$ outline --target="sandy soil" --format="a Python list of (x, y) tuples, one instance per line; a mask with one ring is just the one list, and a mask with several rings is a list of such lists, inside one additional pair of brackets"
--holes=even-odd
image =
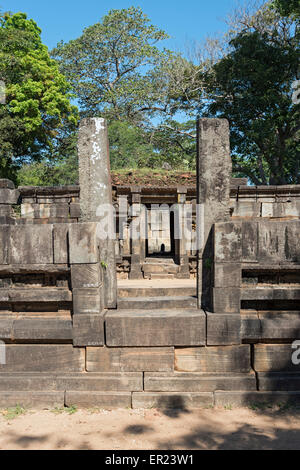
[(105, 411), (101, 410), (80, 410), (70, 416), (67, 412), (57, 413), (49, 411), (28, 411), (23, 415), (9, 420), (0, 415), (0, 449), (60, 449), (64, 450), (71, 449), (96, 450), (100, 449), (119, 450), (169, 450), (222, 449), (300, 449), (300, 410), (261, 410), (255, 411), (248, 409), (203, 409), (190, 411), (126, 410)]

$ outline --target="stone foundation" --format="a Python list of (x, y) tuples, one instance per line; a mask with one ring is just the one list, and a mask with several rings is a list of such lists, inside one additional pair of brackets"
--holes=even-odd
[[(198, 141), (198, 188), (114, 188), (110, 185), (107, 135), (105, 121), (93, 119), (82, 122), (79, 146), (81, 177), (80, 186), (55, 188), (16, 188), (9, 180), (0, 180), (0, 341), (0, 407), (19, 405), (31, 407), (69, 406), (111, 408), (190, 408), (233, 405), (240, 406), (252, 403), (294, 403), (300, 400), (300, 366), (292, 358), (294, 341), (300, 339), (300, 187), (247, 187), (244, 180), (232, 181), (227, 122), (203, 119), (199, 124)], [(203, 206), (201, 226), (195, 227), (204, 239), (200, 250), (188, 248), (187, 240), (173, 240), (171, 221), (158, 209), (158, 219), (149, 227), (147, 208), (152, 204), (191, 204), (194, 223), (196, 201)], [(97, 223), (104, 223), (96, 207), (102, 200), (116, 204), (118, 236), (116, 242), (100, 239), (97, 234)], [(120, 196), (130, 213), (130, 220), (146, 226), (151, 238), (147, 246), (142, 238), (131, 243), (129, 231), (121, 224)], [(144, 203), (143, 216), (140, 220), (131, 206)], [(117, 277), (130, 281), (117, 285)]]

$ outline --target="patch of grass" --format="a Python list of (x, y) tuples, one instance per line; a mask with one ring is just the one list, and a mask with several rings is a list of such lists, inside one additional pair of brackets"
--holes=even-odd
[(16, 407), (11, 407), (1, 411), (1, 413), (5, 419), (10, 420), (15, 419), (20, 416), (25, 414), (26, 412), (25, 408), (24, 408), (19, 405), (14, 406)]
[(228, 404), (224, 406), (224, 409), (228, 411), (232, 410), (232, 408), (233, 408), (231, 404)]
[(254, 411), (261, 410), (272, 409), (274, 405), (268, 402), (254, 402), (249, 405), (249, 408)]
[(77, 406), (76, 405), (72, 405), (69, 407), (55, 407), (54, 409), (50, 410), (52, 413), (57, 414), (67, 413), (71, 415), (72, 414), (76, 413), (78, 410)]
[(66, 407), (65, 410), (65, 412), (71, 415), (71, 414), (75, 414), (78, 410), (77, 406), (75, 405), (71, 405), (70, 407)]
[(91, 408), (87, 410), (89, 414), (98, 414), (102, 411), (104, 411), (100, 408), (98, 407), (94, 407), (92, 408)]

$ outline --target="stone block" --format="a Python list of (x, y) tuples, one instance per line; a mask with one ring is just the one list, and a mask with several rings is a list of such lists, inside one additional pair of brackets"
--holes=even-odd
[(258, 258), (260, 261), (260, 263), (267, 262), (272, 263), (276, 263), (284, 260), (285, 248), (285, 233), (286, 223), (263, 220), (259, 222), (258, 251)]
[(229, 262), (240, 261), (242, 257), (242, 224), (239, 222), (227, 222), (223, 223), (219, 223), (215, 224), (214, 231), (214, 240), (215, 262)]
[(8, 392), (0, 392), (0, 408), (14, 407), (18, 405), (24, 408), (31, 409), (53, 409), (56, 407), (62, 408), (64, 405), (64, 392), (39, 391), (10, 391)]
[(258, 222), (252, 221), (243, 221), (242, 226), (242, 262), (258, 262)]
[(238, 200), (239, 201), (234, 201), (233, 209), (234, 207), (233, 217), (253, 217), (257, 218), (260, 217), (261, 208), (261, 204), (257, 202)]
[(68, 242), (69, 224), (53, 224), (53, 235), (54, 257), (54, 263), (61, 264), (69, 264)]
[(34, 318), (27, 317), (23, 318), (18, 318), (14, 320), (11, 339), (18, 340), (29, 340), (43, 342), (49, 341), (47, 342), (72, 341), (72, 324), (71, 319), (51, 318)]
[(75, 288), (77, 289), (73, 289), (73, 311), (74, 315), (81, 314), (100, 314), (102, 310), (101, 298), (101, 294), (100, 289), (94, 288), (85, 289), (81, 289)]
[(0, 205), (0, 217), (6, 217), (4, 216), (11, 217), (12, 213), (12, 209), (11, 205), (1, 204)]
[(261, 313), (259, 314), (260, 326), (260, 340), (270, 340), (275, 341), (288, 340), (292, 341), (300, 338), (300, 312), (282, 313), (271, 312), (266, 314)]
[(241, 292), (240, 288), (232, 287), (223, 288), (219, 287), (215, 287), (213, 290), (213, 311), (217, 313), (236, 313), (240, 311), (240, 298)]
[(76, 224), (71, 224), (69, 230), (69, 236), (70, 264), (88, 264), (95, 263), (99, 262), (99, 251), (96, 232), (97, 227), (97, 223), (80, 223)]
[(286, 223), (285, 234), (285, 244), (284, 246), (285, 250), (284, 255), (285, 253), (285, 260), (289, 262), (300, 262), (300, 239), (299, 235), (300, 229), (300, 221), (290, 221)]
[(30, 287), (28, 288), (11, 288), (13, 289), (0, 288), (0, 301), (3, 302), (21, 302), (19, 303), (30, 302), (38, 303), (47, 302), (72, 302), (72, 295), (71, 291), (65, 288), (58, 288), (60, 287), (52, 288), (38, 288)]
[(9, 264), (9, 248), (10, 234), (10, 230), (11, 230), (9, 225), (2, 225), (4, 226), (0, 226), (0, 265), (5, 265)]
[(257, 372), (278, 372), (282, 371), (293, 372), (300, 372), (300, 365), (295, 364), (294, 365), (292, 361), (293, 355), (297, 350), (293, 349), (291, 344), (254, 344), (254, 370)]
[(45, 390), (54, 391), (64, 391), (68, 390), (82, 392), (122, 392), (143, 391), (143, 373), (104, 373), (98, 374), (81, 372), (79, 373), (71, 373), (67, 372), (63, 374), (55, 373), (56, 374), (46, 373), (0, 373), (0, 391), (41, 391)]
[(225, 314), (207, 313), (207, 346), (229, 345), (240, 344), (241, 342), (241, 318), (239, 314)]
[(67, 203), (43, 204), (22, 203), (21, 208), (21, 216), (24, 218), (42, 218), (40, 219), (49, 218), (69, 218), (69, 206)]
[(10, 264), (49, 264), (53, 263), (53, 250), (52, 233), (53, 225), (27, 225), (25, 226), (12, 226), (10, 230)]
[(187, 309), (185, 310), (145, 311), (137, 310), (128, 311), (124, 310), (118, 311), (109, 311), (106, 315), (106, 337), (107, 345), (111, 347), (139, 347), (174, 346), (199, 346), (205, 344), (205, 335), (206, 325), (204, 312), (196, 309), (192, 310)]
[(85, 353), (84, 349), (73, 348), (73, 345), (44, 345), (32, 344), (34, 345), (25, 344), (11, 345), (9, 343), (6, 347), (6, 365), (0, 365), (0, 372), (70, 372), (80, 372), (84, 370), (85, 366)]
[(70, 217), (73, 218), (77, 218), (79, 219), (81, 215), (80, 207), (80, 203), (71, 203), (70, 206)]
[(13, 318), (10, 316), (1, 316), (0, 321), (0, 340), (11, 340), (12, 336), (12, 330), (14, 322), (14, 318)]
[(266, 372), (268, 373), (262, 372), (257, 373), (259, 389), (261, 391), (300, 391), (300, 373), (286, 373)]
[(237, 263), (233, 264), (234, 263), (226, 263), (222, 264), (218, 263), (214, 263), (214, 287), (224, 288), (225, 287), (240, 287), (241, 283), (241, 265)]
[(65, 405), (71, 407), (69, 406), (75, 405), (81, 408), (92, 408), (96, 407), (102, 409), (106, 409), (131, 408), (131, 393), (125, 392), (97, 392), (91, 391), (85, 392), (71, 391), (67, 391), (65, 395)]
[(18, 190), (14, 189), (4, 188), (0, 188), (0, 204), (12, 204), (10, 205), (16, 204), (19, 202), (18, 201), (20, 194)]
[(104, 347), (102, 348), (87, 348), (87, 355), (86, 366), (88, 372), (145, 372), (156, 371), (161, 372), (174, 370), (174, 348), (110, 348)]
[(183, 373), (175, 372), (174, 374), (162, 373), (145, 373), (144, 382), (144, 391), (149, 392), (213, 392), (217, 390), (256, 390), (256, 378), (254, 373), (244, 374), (223, 373), (219, 374)]
[(260, 405), (265, 406), (289, 404), (293, 405), (295, 404), (299, 404), (300, 400), (300, 392), (280, 392), (248, 391), (216, 391), (214, 395), (215, 397), (215, 406), (220, 407), (228, 406), (243, 407), (251, 405), (253, 406)]
[(71, 273), (72, 287), (73, 289), (80, 288), (96, 288), (100, 287), (100, 283), (101, 281), (100, 277), (102, 273), (102, 269), (98, 263), (96, 264), (79, 264), (71, 266)]
[(3, 189), (15, 189), (15, 185), (14, 184), (11, 180), (7, 179), (0, 179), (0, 188)]
[(103, 314), (99, 314), (95, 315), (91, 314), (82, 314), (78, 315), (74, 314), (73, 317), (73, 345), (78, 347), (87, 346), (100, 346), (104, 345), (104, 321)]
[(258, 288), (245, 288), (241, 289), (241, 300), (289, 300), (300, 301), (300, 289), (296, 288), (279, 288), (275, 286), (274, 288), (270, 287), (271, 288), (264, 287)]
[(212, 392), (200, 392), (196, 393), (180, 392), (136, 392), (132, 394), (132, 409), (195, 409), (205, 407), (212, 407), (214, 403), (214, 397)]
[(249, 373), (251, 368), (250, 345), (240, 345), (238, 346), (201, 347), (199, 348), (185, 348), (175, 349), (175, 370), (178, 372), (196, 372), (216, 374), (229, 373)]
[(261, 322), (256, 311), (252, 313), (246, 313), (248, 314), (243, 313), (241, 316), (241, 338), (243, 341), (256, 342), (261, 338)]

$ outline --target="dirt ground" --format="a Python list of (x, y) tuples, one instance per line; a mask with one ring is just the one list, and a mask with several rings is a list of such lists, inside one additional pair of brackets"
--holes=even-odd
[(51, 449), (68, 450), (176, 450), (251, 449), (283, 449), (287, 450), (300, 449), (300, 410), (253, 410), (244, 408), (231, 410), (219, 409), (205, 409), (189, 411), (135, 410), (115, 410), (111, 411), (95, 410), (80, 410), (70, 414), (65, 411), (28, 411), (15, 417), (0, 415), (0, 449), (51, 450)]

